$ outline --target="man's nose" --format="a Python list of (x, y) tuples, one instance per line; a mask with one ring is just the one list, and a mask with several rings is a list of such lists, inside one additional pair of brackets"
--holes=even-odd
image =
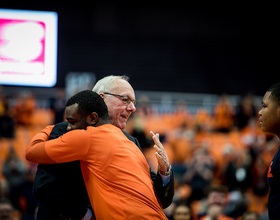
[(136, 107), (131, 101), (127, 106), (127, 111), (134, 112), (136, 111)]

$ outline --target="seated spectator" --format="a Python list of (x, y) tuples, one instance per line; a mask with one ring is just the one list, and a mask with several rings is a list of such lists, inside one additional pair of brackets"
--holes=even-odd
[(10, 148), (10, 153), (7, 159), (4, 163), (3, 168), (3, 175), (8, 182), (9, 184), (9, 196), (14, 189), (25, 181), (24, 176), (26, 170), (25, 166), (22, 161), (18, 158), (13, 149), (14, 148)]
[(61, 88), (57, 90), (55, 97), (52, 97), (50, 100), (50, 108), (52, 111), (54, 115), (54, 124), (56, 124), (65, 120), (64, 114), (65, 106), (66, 102), (65, 93), (64, 89)]
[(225, 178), (226, 182), (225, 184), (227, 185), (229, 191), (233, 191), (237, 189), (245, 190), (252, 186), (252, 176), (250, 170), (251, 162), (251, 158), (247, 151), (234, 151), (231, 159), (229, 162), (225, 167), (224, 173), (223, 174)]
[(151, 148), (151, 147), (153, 143), (152, 139), (146, 134), (144, 124), (144, 117), (139, 113), (135, 112), (132, 116), (133, 125), (132, 130), (131, 132), (130, 132), (133, 137), (137, 138), (138, 141), (144, 152), (147, 148)]
[(188, 164), (187, 163), (187, 168), (183, 178), (186, 184), (187, 184), (191, 187), (192, 191), (190, 196), (188, 199), (188, 203), (190, 204), (195, 200), (201, 200), (204, 196), (204, 189), (210, 185), (213, 179), (215, 164), (215, 163), (212, 157), (207, 150), (208, 149), (200, 148), (195, 153), (193, 156), (193, 160)]
[(33, 116), (36, 106), (36, 102), (34, 98), (32, 93), (26, 92), (22, 92), (18, 97), (14, 106), (16, 123), (19, 125), (25, 125), (23, 126), (31, 125), (32, 123)]
[(248, 125), (250, 120), (255, 119), (257, 112), (255, 106), (254, 107), (253, 97), (251, 94), (247, 94), (249, 95), (244, 96), (241, 101), (239, 105), (237, 106), (236, 111), (235, 125), (241, 130), (242, 129)]
[(258, 213), (253, 211), (249, 211), (245, 212), (242, 216), (242, 219), (240, 220), (260, 220), (260, 217)]
[(245, 195), (242, 191), (238, 190), (235, 190), (228, 193), (227, 205), (223, 212), (225, 214), (223, 215), (229, 216), (236, 219), (237, 218), (241, 216), (248, 208), (248, 201), (245, 197)]
[(211, 131), (212, 127), (212, 116), (209, 111), (203, 108), (201, 108), (197, 110), (195, 120), (195, 127), (197, 132), (207, 132)]
[(222, 132), (229, 132), (231, 129), (233, 125), (235, 112), (233, 108), (232, 104), (228, 98), (229, 97), (225, 94), (222, 94), (219, 101), (216, 105), (214, 111), (214, 120), (216, 124), (215, 126), (217, 131)]
[(169, 141), (172, 148), (174, 159), (173, 157), (173, 162), (179, 165), (191, 159), (192, 155), (193, 147), (192, 143), (193, 143), (195, 135), (195, 131), (193, 129), (189, 128), (187, 124), (183, 122), (180, 127), (177, 128), (172, 130), (169, 134)]
[(191, 207), (185, 204), (179, 204), (174, 208), (171, 218), (171, 220), (194, 220), (194, 219)]
[(226, 195), (227, 192), (226, 192), (225, 188), (224, 188), (220, 186), (215, 186), (217, 187), (211, 187), (208, 189), (207, 196), (206, 201), (207, 199), (207, 209), (205, 215), (204, 215), (198, 219), (201, 220), (209, 220), (207, 219), (216, 220), (234, 220), (234, 219), (223, 214), (223, 212), (227, 204)]
[(10, 100), (8, 96), (4, 96), (6, 97), (2, 97), (2, 104), (0, 102), (0, 106), (1, 104), (2, 106), (2, 110), (0, 110), (0, 138), (14, 138), (15, 136), (15, 123), (11, 113), (9, 102)]
[(14, 216), (14, 209), (12, 205), (12, 204), (9, 199), (2, 198), (1, 200), (0, 198), (0, 220), (20, 220)]
[(4, 178), (0, 178), (0, 199), (7, 198), (9, 197), (9, 185), (8, 181)]
[(254, 194), (259, 196), (263, 196), (267, 195), (269, 189), (268, 184), (266, 179), (267, 177), (267, 170), (268, 164), (266, 164), (264, 160), (262, 154), (258, 155), (252, 166), (251, 171), (253, 179), (253, 186), (252, 184)]
[(35, 220), (35, 216), (38, 205), (39, 207), (39, 202), (35, 199), (32, 193), (34, 180), (35, 176), (35, 171), (31, 168), (29, 168), (25, 173), (24, 177), (25, 179), (21, 184), (14, 188), (10, 195), (10, 199), (14, 208), (20, 212), (22, 216), (21, 220)]

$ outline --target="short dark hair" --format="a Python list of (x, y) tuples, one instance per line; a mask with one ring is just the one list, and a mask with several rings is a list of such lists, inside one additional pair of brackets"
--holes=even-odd
[(206, 197), (208, 197), (210, 193), (215, 192), (221, 193), (226, 195), (227, 193), (227, 191), (225, 187), (223, 186), (208, 186), (210, 187), (206, 187), (205, 191), (206, 193)]
[(270, 98), (271, 98), (279, 104), (280, 104), (280, 83), (279, 83), (272, 85), (267, 91), (267, 92), (271, 92), (269, 99)]
[(84, 90), (69, 98), (69, 99), (66, 104), (66, 107), (70, 106), (77, 103), (78, 105), (78, 113), (83, 115), (85, 116), (89, 115), (93, 112), (96, 112), (100, 118), (105, 119), (109, 119), (108, 111), (107, 106), (104, 101), (102, 97), (98, 94), (97, 93), (90, 90)]

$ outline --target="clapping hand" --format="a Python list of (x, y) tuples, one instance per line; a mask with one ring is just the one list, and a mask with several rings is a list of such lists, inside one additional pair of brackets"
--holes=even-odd
[(158, 161), (159, 168), (159, 172), (162, 174), (163, 174), (169, 170), (170, 166), (168, 157), (162, 144), (159, 139), (159, 135), (158, 133), (154, 134), (151, 130), (150, 133), (154, 142), (155, 143), (154, 148), (156, 151), (155, 153)]

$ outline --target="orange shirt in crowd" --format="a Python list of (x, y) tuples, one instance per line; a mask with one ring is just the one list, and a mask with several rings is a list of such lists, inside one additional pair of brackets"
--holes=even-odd
[(28, 95), (27, 97), (24, 96), (19, 98), (16, 102), (15, 107), (15, 116), (17, 124), (24, 125), (31, 125), (32, 123), (33, 115), (35, 111), (36, 107), (36, 102), (32, 95)]
[(167, 219), (156, 197), (153, 188), (153, 184), (150, 175), (150, 170), (144, 155), (134, 143), (127, 139), (120, 129), (110, 124), (106, 124), (98, 127), (89, 127), (85, 130), (77, 130), (71, 131), (56, 139), (47, 141), (53, 126), (49, 126), (44, 129), (33, 138), (26, 151), (26, 158), (32, 162), (44, 164), (53, 163), (62, 163), (77, 160), (81, 160), (81, 167), (85, 183), (94, 212), (97, 219), (161, 219)]
[(216, 104), (214, 111), (215, 113), (214, 121), (215, 119), (216, 128), (219, 129), (230, 129), (233, 124), (234, 120), (234, 109), (229, 101), (226, 101), (224, 100)]

